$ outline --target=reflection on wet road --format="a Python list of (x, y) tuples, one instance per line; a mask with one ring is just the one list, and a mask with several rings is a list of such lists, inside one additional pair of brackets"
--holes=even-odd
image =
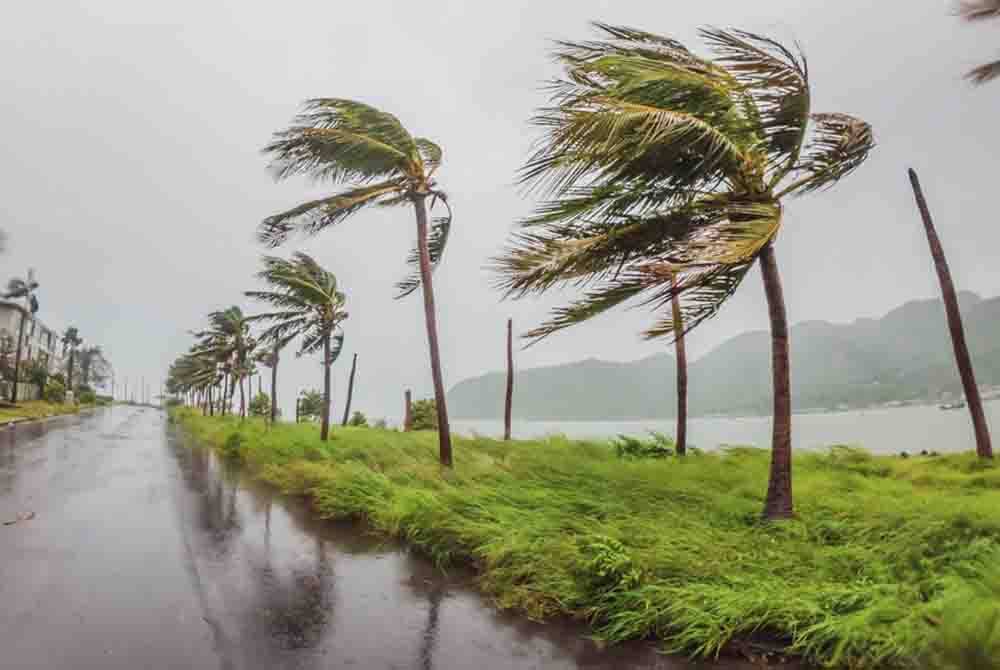
[(0, 521), (33, 511), (36, 518), (0, 528), (0, 647), (4, 667), (89, 670), (152, 668), (294, 669), (347, 668), (467, 669), (690, 668), (690, 664), (658, 655), (651, 646), (639, 643), (602, 650), (575, 624), (535, 624), (518, 617), (497, 613), (471, 588), (469, 576), (453, 572), (446, 578), (421, 558), (356, 528), (314, 521), (299, 502), (283, 500), (220, 463), (211, 452), (190, 446), (154, 410), (119, 407), (89, 416), (20, 426), (0, 433)]

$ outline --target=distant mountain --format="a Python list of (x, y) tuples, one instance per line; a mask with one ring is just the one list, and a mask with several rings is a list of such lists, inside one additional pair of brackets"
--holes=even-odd
[[(791, 328), (792, 401), (796, 410), (867, 406), (893, 401), (935, 400), (945, 393), (961, 392), (941, 300), (910, 301), (879, 319), (860, 319), (848, 325), (817, 321), (803, 322)], [(587, 360), (563, 365), (522, 370), (516, 373), (514, 413), (517, 418), (559, 420), (667, 418), (674, 415), (675, 365), (673, 357), (665, 353), (626, 363)], [(764, 330), (737, 335), (689, 365), (689, 406), (692, 414), (770, 414), (771, 398), (770, 336)], [(969, 291), (958, 295), (979, 385), (1000, 385), (1000, 297), (984, 300)], [(505, 374), (496, 372), (457, 383), (448, 394), (449, 411), (455, 418), (498, 418), (502, 417)]]

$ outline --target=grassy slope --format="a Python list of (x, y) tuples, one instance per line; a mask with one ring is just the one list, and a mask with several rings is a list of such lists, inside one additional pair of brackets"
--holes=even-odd
[(62, 415), (78, 413), (80, 409), (86, 408), (86, 405), (82, 406), (69, 403), (57, 404), (50, 403), (45, 400), (18, 402), (16, 408), (0, 407), (0, 423), (18, 419), (36, 419)]
[(670, 649), (712, 655), (728, 642), (760, 635), (779, 639), (812, 660), (844, 665), (875, 666), (914, 663), (934, 635), (931, 622), (969, 597), (964, 581), (996, 556), (1000, 531), (1000, 469), (964, 455), (936, 458), (875, 458), (855, 450), (835, 449), (827, 454), (801, 454), (794, 460), (798, 520), (771, 525), (758, 523), (767, 473), (767, 453), (750, 449), (661, 461), (622, 461), (604, 444), (554, 439), (505, 443), (482, 438), (456, 440), (456, 471), (442, 474), (436, 463), (436, 434), (338, 428), (327, 445), (320, 443), (314, 426), (282, 425), (268, 432), (261, 423), (202, 417), (181, 409), (177, 417), (195, 437), (241, 458), (258, 475), (290, 493), (309, 495), (319, 516), (364, 518), (380, 530), (405, 538), (441, 561), (470, 561), (481, 571), (481, 587), (503, 607), (514, 607), (538, 618), (561, 612), (591, 618), (600, 635), (612, 640), (648, 636), (662, 638)]

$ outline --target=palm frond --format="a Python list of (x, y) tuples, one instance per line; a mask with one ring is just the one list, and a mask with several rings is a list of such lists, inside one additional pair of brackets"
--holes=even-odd
[(441, 165), (443, 154), (441, 147), (432, 141), (426, 138), (418, 137), (414, 141), (425, 166), (429, 171), (433, 172)]
[[(433, 219), (428, 235), (428, 252), (432, 273), (436, 268), (442, 259), (448, 239), (453, 218), (451, 209), (444, 194), (438, 194), (438, 198), (445, 204), (447, 211), (445, 216)], [(415, 246), (410, 252), (407, 258), (407, 263), (412, 269), (409, 275), (396, 284), (397, 294), (395, 298), (400, 299), (409, 295), (421, 286), (419, 247)]]
[(979, 66), (966, 73), (965, 78), (977, 85), (985, 84), (999, 77), (1000, 77), (1000, 61), (994, 61)]
[(958, 14), (963, 18), (969, 21), (976, 21), (989, 19), (1000, 18), (1000, 0), (964, 0), (958, 4)]
[(744, 110), (763, 136), (770, 166), (777, 171), (773, 178), (778, 181), (796, 162), (804, 140), (810, 113), (810, 92), (807, 62), (801, 50), (794, 52), (775, 40), (746, 31), (703, 28), (700, 33), (717, 56), (717, 62), (737, 79), (751, 100)]
[(400, 192), (403, 188), (402, 182), (396, 180), (346, 190), (332, 196), (307, 202), (289, 210), (268, 217), (260, 224), (257, 237), (260, 242), (271, 248), (279, 246), (296, 234), (311, 236), (346, 219), (364, 208), (377, 202), (385, 196)]
[(414, 140), (394, 116), (363, 103), (343, 99), (322, 98), (306, 101), (303, 110), (288, 129), (275, 134), (273, 141), (265, 147), (264, 153), (271, 157), (271, 165), (278, 179), (300, 174), (337, 183), (353, 181), (363, 183), (411, 172), (419, 154)]
[(853, 116), (839, 113), (812, 114), (813, 130), (800, 160), (793, 170), (797, 181), (779, 193), (777, 198), (789, 193), (804, 194), (829, 187), (855, 170), (864, 162), (875, 145), (874, 135), (869, 124)]

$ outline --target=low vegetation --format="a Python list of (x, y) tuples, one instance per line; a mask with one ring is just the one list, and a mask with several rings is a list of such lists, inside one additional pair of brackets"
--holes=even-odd
[(38, 401), (19, 401), (15, 407), (5, 406), (0, 406), (0, 424), (15, 420), (32, 419), (38, 419), (69, 414), (74, 414), (87, 407), (73, 403), (57, 402), (50, 402), (43, 400)]
[[(483, 438), (458, 438), (455, 471), (442, 470), (436, 460), (437, 435), (426, 430), (407, 433), (367, 428), (340, 428), (323, 444), (314, 426), (283, 424), (267, 429), (261, 420), (205, 417), (188, 408), (174, 413), (190, 435), (229, 454), (262, 479), (290, 494), (307, 496), (320, 518), (364, 520), (380, 531), (404, 539), (444, 565), (457, 562), (473, 565), (481, 575), (481, 587), (503, 608), (513, 608), (539, 618), (565, 613), (590, 620), (598, 636), (611, 641), (655, 636), (670, 650), (711, 657), (735, 643), (782, 648), (816, 662), (861, 667), (921, 666), (997, 668), (993, 665), (948, 665), (963, 654), (991, 654), (997, 644), (996, 579), (981, 571), (996, 560), (1000, 526), (1000, 469), (969, 454), (941, 457), (877, 457), (846, 447), (795, 456), (797, 517), (786, 521), (762, 523), (759, 512), (768, 475), (769, 453), (745, 447), (671, 458), (665, 448), (614, 448), (610, 443), (561, 439), (504, 442)], [(967, 615), (992, 607), (990, 621)]]

